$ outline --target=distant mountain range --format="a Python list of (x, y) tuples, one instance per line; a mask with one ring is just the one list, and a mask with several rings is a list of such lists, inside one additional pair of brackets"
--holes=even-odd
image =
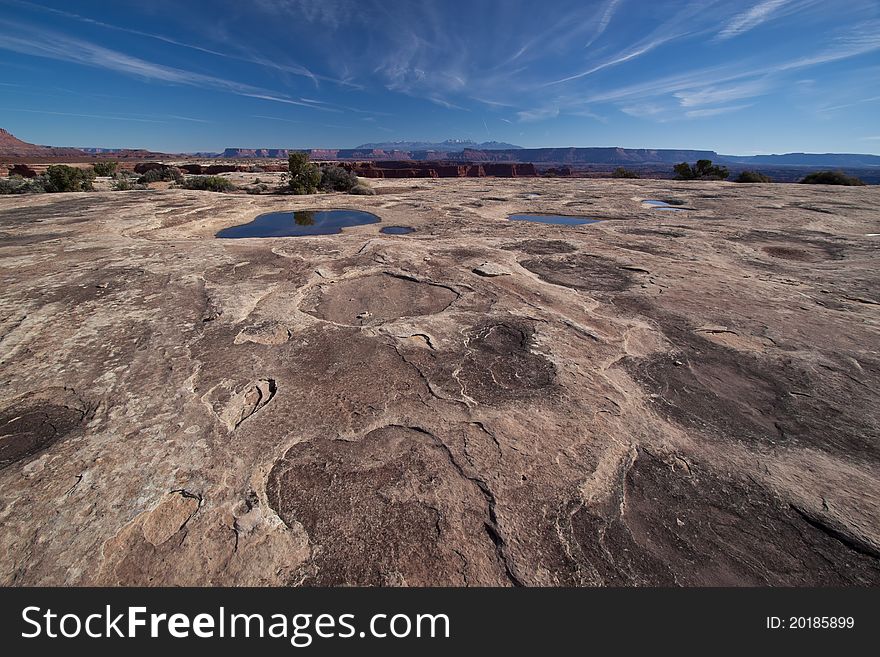
[(4, 129), (0, 128), (0, 155), (6, 155), (20, 157), (64, 157), (80, 155), (83, 153), (78, 149), (72, 148), (43, 146), (33, 144), (20, 140)]
[[(439, 143), (411, 141), (366, 143), (352, 149), (307, 149), (314, 160), (401, 160), (488, 163), (529, 163), (551, 165), (569, 165), (634, 166), (669, 165), (684, 161), (691, 162), (701, 159), (738, 167), (812, 167), (860, 169), (880, 167), (880, 155), (828, 153), (823, 154), (797, 153), (742, 156), (720, 154), (710, 150), (670, 149), (633, 149), (609, 147), (529, 148), (493, 141), (478, 143), (468, 140), (447, 140)], [(110, 157), (122, 159), (159, 159), (163, 157), (186, 157), (236, 159), (262, 159), (285, 158), (297, 149), (276, 148), (254, 149), (228, 148), (221, 154), (209, 153), (167, 154), (138, 149), (77, 148), (34, 145), (19, 139), (0, 127), (0, 156), (8, 161), (18, 158), (52, 159), (67, 158), (75, 162), (77, 157)]]
[(29, 143), (17, 138), (4, 129), (0, 128), (0, 157), (8, 160), (12, 158), (54, 160), (54, 161), (65, 160), (75, 161), (79, 158), (87, 157), (92, 158), (103, 156), (119, 159), (143, 159), (162, 156), (163, 154), (141, 149), (112, 149), (61, 147), (37, 145)]
[[(311, 149), (307, 151), (315, 160), (412, 160), (416, 161), (439, 160), (482, 163), (493, 162), (569, 165), (644, 166), (708, 159), (721, 164), (747, 166), (854, 168), (880, 167), (880, 156), (864, 154), (815, 154), (799, 153), (747, 156), (727, 155), (708, 150), (670, 149), (584, 148), (502, 148), (498, 142), (488, 142), (495, 147), (487, 148), (482, 145), (469, 146), (454, 150), (436, 150), (437, 145), (420, 142), (396, 142), (388, 143), (364, 144), (354, 149)], [(219, 157), (228, 159), (245, 158), (285, 158), (295, 149), (243, 149), (228, 148)], [(453, 142), (443, 142), (441, 146), (450, 147)], [(415, 148), (411, 146), (427, 146), (427, 148)]]
[(444, 152), (457, 152), (465, 149), (484, 150), (512, 150), (519, 149), (523, 147), (503, 142), (491, 141), (479, 143), (469, 140), (450, 139), (440, 142), (404, 141), (369, 143), (356, 146), (355, 150), (427, 151)]
[(825, 167), (873, 167), (880, 166), (880, 156), (863, 154), (847, 154), (827, 153), (821, 154), (799, 153), (790, 153), (786, 154), (759, 155), (751, 156), (717, 155), (717, 159), (725, 163), (763, 165)]

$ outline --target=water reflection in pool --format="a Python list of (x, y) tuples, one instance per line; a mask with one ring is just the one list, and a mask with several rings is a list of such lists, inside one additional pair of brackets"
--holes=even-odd
[(548, 224), (571, 225), (580, 225), (596, 223), (602, 220), (583, 216), (562, 215), (548, 214), (513, 214), (507, 218), (512, 221), (524, 221)]
[(380, 222), (380, 218), (372, 213), (354, 210), (335, 209), (333, 210), (308, 210), (266, 213), (259, 216), (249, 223), (223, 229), (216, 234), (218, 238), (280, 237), (337, 234), (341, 232), (342, 228)]
[(683, 211), (689, 208), (674, 207), (680, 205), (684, 205), (683, 201), (647, 199), (642, 201), (643, 204), (657, 210), (668, 211)]
[(387, 226), (382, 228), (381, 228), (379, 232), (385, 234), (397, 235), (401, 235), (411, 233), (415, 231), (415, 229), (410, 227), (404, 226)]

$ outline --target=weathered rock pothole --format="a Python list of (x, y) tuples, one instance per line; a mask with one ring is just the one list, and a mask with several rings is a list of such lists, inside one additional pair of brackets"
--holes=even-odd
[(810, 368), (800, 366), (794, 359), (774, 359), (729, 348), (693, 332), (681, 318), (641, 303), (639, 311), (655, 320), (674, 347), (672, 354), (658, 354), (646, 359), (625, 359), (624, 364), (628, 372), (651, 396), (652, 405), (658, 413), (682, 425), (721, 439), (761, 446), (791, 446), (806, 447), (840, 455), (846, 458), (876, 461), (880, 456), (880, 447), (876, 440), (880, 426), (880, 420), (872, 390), (849, 377), (829, 371), (818, 377)]
[(540, 214), (530, 214), (522, 213), (520, 214), (512, 214), (507, 219), (511, 221), (523, 221), (527, 222), (571, 226), (584, 225), (601, 222), (601, 219), (579, 215)]
[(456, 377), (465, 395), (481, 403), (491, 403), (503, 400), (526, 398), (553, 387), (555, 379), (555, 367), (545, 356), (532, 352), (533, 333), (530, 328), (509, 323), (486, 323), (472, 329), (467, 338), (468, 352)]
[(75, 408), (47, 403), (12, 406), (0, 412), (0, 469), (45, 449), (77, 428), (84, 421), (85, 413)]
[(315, 440), (294, 445), (273, 467), (267, 480), (267, 496), (270, 506), (289, 527), (299, 522), (305, 529), (313, 547), (311, 563), (306, 567), (305, 582), (317, 585), (425, 585), (503, 584), (504, 572), (485, 526), (492, 522), (484, 493), (476, 482), (465, 475), (444, 443), (431, 434), (416, 428), (392, 425), (371, 431), (359, 440)]
[(784, 234), (771, 231), (758, 230), (748, 232), (741, 236), (741, 241), (748, 243), (765, 255), (777, 260), (786, 260), (794, 262), (816, 262), (828, 260), (842, 260), (845, 256), (845, 249), (843, 245), (835, 241), (835, 237), (827, 233), (812, 231), (794, 231)]
[(813, 517), (776, 497), (756, 483), (712, 471), (679, 458), (662, 459), (640, 448), (633, 459), (623, 465), (615, 488), (605, 500), (575, 509), (571, 517), (571, 530), (580, 572), (586, 572), (592, 584), (619, 586), (828, 586), (877, 585), (880, 581), (880, 561), (874, 551), (822, 518)]
[(772, 257), (787, 260), (799, 262), (816, 262), (828, 258), (828, 255), (821, 250), (814, 247), (792, 246), (767, 246), (762, 248), (763, 252)]
[(339, 324), (354, 326), (374, 325), (401, 318), (440, 313), (458, 299), (459, 294), (449, 287), (435, 283), (423, 282), (400, 274), (380, 273), (317, 286), (304, 300), (301, 309), (314, 317)]
[(633, 228), (621, 228), (616, 231), (623, 234), (651, 237), (676, 238), (686, 237), (687, 233), (680, 230), (674, 230), (631, 227)]
[(157, 506), (145, 514), (142, 529), (145, 540), (153, 546), (158, 546), (164, 543), (184, 528), (188, 521), (196, 514), (202, 503), (201, 497), (184, 490), (176, 490), (166, 495)]
[(243, 422), (266, 406), (274, 397), (277, 391), (275, 379), (267, 378), (252, 381), (243, 386), (235, 387), (233, 382), (226, 381), (213, 387), (202, 397), (202, 401), (211, 408), (217, 417), (226, 427), (229, 432), (233, 431)]
[(617, 262), (607, 258), (585, 254), (576, 254), (555, 259), (547, 258), (537, 258), (524, 260), (519, 264), (536, 274), (543, 280), (553, 284), (586, 291), (613, 292), (623, 291), (632, 285), (632, 279), (628, 272), (621, 269)]
[(254, 325), (243, 328), (236, 336), (234, 340), (235, 345), (249, 342), (266, 345), (279, 345), (289, 341), (291, 333), (289, 329), (285, 326), (277, 322), (265, 321)]
[(563, 240), (544, 240), (536, 239), (534, 240), (526, 240), (507, 245), (501, 248), (511, 251), (517, 251), (533, 255), (547, 255), (573, 252), (577, 250), (575, 246)]

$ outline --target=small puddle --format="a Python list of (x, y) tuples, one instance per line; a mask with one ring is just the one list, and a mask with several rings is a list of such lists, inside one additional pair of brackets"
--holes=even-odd
[(689, 208), (676, 207), (685, 203), (681, 201), (668, 201), (652, 199), (647, 199), (642, 201), (643, 204), (649, 206), (653, 209), (665, 211), (683, 211)]
[(374, 214), (362, 211), (338, 209), (334, 210), (309, 210), (266, 213), (258, 216), (249, 223), (223, 229), (215, 235), (219, 238), (285, 237), (336, 234), (341, 232), (342, 228), (380, 222), (380, 218)]
[(379, 232), (384, 234), (399, 235), (408, 234), (413, 232), (416, 230), (414, 228), (403, 226), (388, 226), (381, 228)]
[(583, 216), (544, 214), (513, 214), (507, 218), (512, 221), (524, 221), (548, 224), (571, 225), (580, 225), (596, 223), (602, 220)]

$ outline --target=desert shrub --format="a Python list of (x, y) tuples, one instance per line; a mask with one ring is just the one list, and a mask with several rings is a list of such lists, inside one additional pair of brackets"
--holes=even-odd
[(261, 173), (265, 172), (265, 170), (262, 166), (254, 165), (249, 168), (249, 172), (252, 173)]
[(360, 182), (348, 191), (350, 194), (359, 195), (376, 195), (376, 190), (364, 183)]
[(247, 194), (258, 195), (269, 191), (270, 187), (267, 183), (262, 183), (256, 184), (244, 189)]
[(767, 183), (772, 182), (772, 179), (768, 176), (759, 172), (751, 171), (742, 171), (733, 182), (740, 183)]
[(112, 191), (128, 191), (138, 189), (146, 189), (146, 185), (136, 182), (136, 178), (133, 178), (122, 172), (118, 172), (113, 176), (114, 180), (112, 184)]
[(236, 186), (229, 180), (220, 176), (194, 176), (187, 179), (182, 183), (185, 189), (206, 191), (219, 192), (225, 192), (235, 190)]
[(180, 169), (172, 166), (164, 165), (157, 168), (151, 169), (139, 178), (138, 182), (142, 184), (158, 182), (166, 182), (171, 181), (180, 184), (184, 184), (184, 176)]
[(93, 166), (96, 176), (113, 176), (116, 172), (118, 163), (114, 161), (98, 161)]
[(321, 171), (317, 166), (309, 161), (309, 154), (300, 152), (294, 152), (289, 154), (289, 167), (287, 177), (287, 184), (290, 190), (295, 194), (312, 194), (316, 192), (321, 180)]
[(682, 180), (721, 180), (725, 179), (729, 176), (729, 172), (727, 168), (722, 166), (713, 165), (711, 160), (702, 159), (697, 161), (693, 167), (685, 162), (674, 165), (674, 169), (677, 179)]
[(64, 165), (52, 165), (47, 168), (44, 185), (47, 192), (62, 192), (91, 191), (95, 174), (92, 169), (81, 169)]
[(0, 194), (15, 194), (42, 193), (46, 191), (44, 185), (44, 177), (40, 177), (29, 179), (14, 175), (7, 178), (0, 178)]
[(353, 173), (337, 165), (328, 165), (321, 168), (321, 179), (319, 184), (319, 188), (324, 191), (339, 191), (348, 192), (358, 184), (357, 176)]
[(677, 179), (686, 180), (691, 180), (695, 178), (695, 175), (690, 165), (686, 162), (682, 162), (674, 165), (673, 169)]
[(627, 169), (623, 167), (617, 167), (612, 173), (612, 178), (632, 179), (636, 179), (641, 178), (639, 174), (633, 171)]
[(856, 177), (852, 176), (848, 176), (841, 171), (817, 171), (806, 176), (799, 182), (803, 184), (819, 184), (832, 185), (859, 186), (866, 185), (863, 181)]

